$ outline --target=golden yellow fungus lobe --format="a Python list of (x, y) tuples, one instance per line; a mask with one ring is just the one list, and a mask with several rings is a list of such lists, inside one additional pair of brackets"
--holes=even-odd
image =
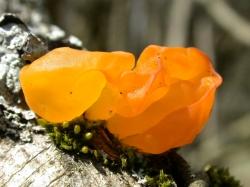
[(123, 52), (93, 52), (64, 48), (55, 49), (22, 69), (20, 73), (20, 82), (28, 105), (37, 114), (49, 122), (60, 122), (69, 121), (83, 114), (89, 120), (106, 120), (109, 131), (119, 138), (123, 144), (134, 147), (143, 152), (157, 154), (192, 142), (203, 127), (209, 116), (214, 100), (216, 90), (222, 81), (221, 77), (215, 72), (209, 59), (204, 53), (195, 48), (170, 48), (150, 45), (141, 54), (136, 65), (132, 54)]
[(134, 58), (131, 54), (123, 52), (103, 53), (105, 52), (92, 52), (77, 50), (69, 48), (59, 48), (50, 52), (44, 56), (38, 59), (31, 64), (24, 67), (20, 72), (20, 81), (24, 94), (26, 102), (31, 109), (40, 116), (50, 122), (60, 122), (69, 121), (81, 115), (91, 106), (95, 103), (100, 96), (110, 78), (110, 80), (115, 82), (123, 71), (132, 69), (134, 65)]

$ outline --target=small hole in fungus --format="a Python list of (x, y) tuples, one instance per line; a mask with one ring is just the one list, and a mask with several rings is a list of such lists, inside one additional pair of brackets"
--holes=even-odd
[(71, 94), (72, 94), (72, 91), (68, 92)]
[(123, 93), (124, 92), (120, 92), (121, 96)]

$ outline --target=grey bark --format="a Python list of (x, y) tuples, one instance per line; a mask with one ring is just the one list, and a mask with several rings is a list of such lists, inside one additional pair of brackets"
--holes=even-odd
[(67, 36), (60, 28), (43, 24), (45, 31), (37, 30), (33, 29), (40, 37), (35, 36), (25, 25), (24, 23), (15, 16), (10, 14), (5, 14), (0, 19), (0, 71), (0, 83), (1, 87), (0, 92), (0, 169), (0, 186), (67, 186), (140, 186), (132, 176), (123, 171), (115, 173), (97, 163), (92, 162), (91, 160), (78, 158), (77, 160), (72, 156), (63, 152), (56, 148), (54, 144), (44, 132), (44, 129), (34, 123), (34, 114), (26, 108), (22, 98), (18, 77), (19, 70), (25, 64), (37, 58), (52, 48), (62, 46), (71, 46), (79, 48), (81, 44), (78, 39), (71, 36)]
[(74, 157), (64, 153), (56, 148), (53, 143), (46, 135), (38, 134), (32, 134), (33, 141), (30, 143), (26, 143), (16, 142), (8, 138), (0, 139), (0, 145), (1, 149), (0, 158), (0, 186), (4, 186), (8, 187), (15, 186), (32, 186), (36, 187), (41, 186), (94, 186), (140, 186), (132, 177), (125, 172), (114, 173), (100, 165), (94, 163), (89, 160), (74, 160)]

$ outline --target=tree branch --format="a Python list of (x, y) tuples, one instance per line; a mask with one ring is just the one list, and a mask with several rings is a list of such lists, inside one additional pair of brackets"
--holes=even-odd
[(250, 46), (250, 22), (245, 19), (235, 11), (223, 0), (212, 0), (214, 1), (208, 0), (195, 0), (199, 3), (206, 9), (208, 13), (214, 20), (219, 25), (229, 33), (236, 39), (243, 44), (246, 45)]
[(167, 31), (166, 36), (164, 40), (164, 44), (168, 46), (174, 46), (178, 45), (179, 46), (183, 46), (186, 44), (188, 32), (189, 21), (191, 16), (192, 10), (192, 0), (175, 0), (173, 1), (172, 2), (172, 7), (169, 8), (170, 11), (169, 16), (168, 22), (166, 25), (167, 28), (165, 30)]

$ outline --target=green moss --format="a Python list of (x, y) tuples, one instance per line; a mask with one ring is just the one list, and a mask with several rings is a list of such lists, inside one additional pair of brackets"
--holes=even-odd
[(79, 134), (81, 130), (81, 129), (80, 125), (75, 125), (74, 128), (74, 132), (75, 134)]
[(77, 141), (75, 139), (72, 144), (74, 150), (75, 150), (79, 149), (79, 145)]
[(106, 158), (104, 158), (103, 163), (104, 165), (108, 165), (109, 164), (109, 160)]
[(97, 150), (93, 150), (93, 154), (96, 159), (98, 160), (100, 156), (98, 151)]
[(62, 125), (63, 128), (68, 128), (70, 124), (69, 122), (63, 122)]
[(208, 174), (210, 181), (211, 187), (241, 187), (241, 185), (239, 181), (234, 178), (234, 177), (230, 175), (229, 170), (226, 168), (219, 168), (215, 166), (213, 166), (207, 165), (204, 170)]
[[(148, 155), (140, 153), (133, 148), (123, 147), (116, 138), (111, 135), (106, 129), (103, 121), (93, 122), (88, 121), (82, 118), (80, 118), (73, 121), (60, 124), (53, 124), (38, 118), (37, 123), (43, 126), (47, 129), (48, 133), (58, 147), (63, 150), (72, 154), (78, 155), (81, 159), (87, 157), (101, 163), (112, 170), (116, 171), (125, 170), (132, 173), (136, 172), (145, 177), (146, 181), (145, 186), (162, 187), (182, 186), (188, 184), (191, 174), (189, 170), (189, 166), (187, 163), (183, 164), (177, 153), (173, 150), (165, 154), (157, 155)], [(240, 186), (239, 182), (229, 175), (228, 170), (215, 168), (211, 167), (206, 169), (206, 172), (209, 176), (212, 187), (218, 187), (223, 186), (236, 187)]]
[(60, 145), (60, 149), (61, 148), (68, 151), (72, 150), (74, 148), (70, 145), (68, 145), (64, 143), (61, 143)]
[(87, 154), (89, 152), (89, 148), (87, 146), (83, 146), (81, 149), (81, 152), (85, 154)]
[(163, 170), (160, 170), (159, 174), (153, 177), (148, 176), (144, 177), (146, 178), (146, 184), (147, 186), (158, 187), (175, 187), (176, 185), (176, 184), (173, 179), (170, 175), (165, 174)]
[(127, 158), (125, 157), (121, 157), (121, 166), (122, 168), (126, 168), (128, 163), (127, 162)]
[(62, 137), (62, 134), (57, 127), (55, 127), (53, 128), (54, 132), (55, 141), (57, 145), (60, 145)]
[(84, 134), (84, 139), (87, 140), (88, 140), (92, 139), (93, 135), (93, 134), (94, 133), (88, 132)]
[(37, 118), (39, 119), (36, 119), (38, 125), (45, 127), (48, 125), (48, 122), (45, 120), (41, 118)]

